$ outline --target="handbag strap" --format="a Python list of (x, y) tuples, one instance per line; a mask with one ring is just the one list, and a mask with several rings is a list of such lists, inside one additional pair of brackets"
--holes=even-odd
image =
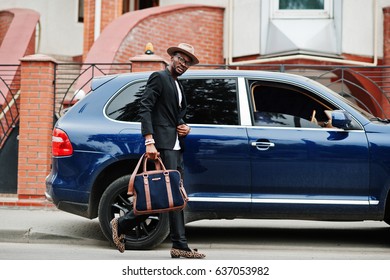
[[(147, 167), (146, 169), (148, 158), (146, 157), (146, 153), (144, 153), (140, 158), (136, 166), (131, 175), (130, 180), (128, 186), (128, 195), (133, 195), (134, 193), (134, 181), (142, 162), (143, 162), (143, 172), (146, 173), (147, 171)], [(163, 170), (165, 171), (166, 169), (160, 157), (158, 156), (156, 160), (154, 160), (154, 162), (156, 170)]]
[(140, 158), (136, 166), (131, 175), (128, 187), (128, 195), (133, 195), (134, 189), (134, 182), (136, 174), (137, 174), (142, 161), (145, 159), (145, 152)]

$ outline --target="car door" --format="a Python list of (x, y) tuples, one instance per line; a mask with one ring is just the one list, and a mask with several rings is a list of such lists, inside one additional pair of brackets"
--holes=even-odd
[(363, 129), (357, 123), (352, 130), (345, 130), (329, 127), (320, 127), (319, 123), (325, 124), (328, 120), (324, 110), (333, 110), (338, 108), (334, 104), (305, 89), (280, 83), (263, 83), (251, 80), (248, 84), (251, 91), (253, 126), (248, 129), (248, 133), (250, 149), (249, 156), (251, 160), (252, 210), (264, 216), (272, 217), (307, 218), (330, 218), (338, 215), (347, 218), (367, 210), (369, 203), (368, 195), (369, 165), (367, 140)]
[(237, 78), (217, 78), (209, 77), (205, 78), (187, 77), (181, 80), (188, 104), (186, 121), (191, 127), (191, 131), (185, 140), (184, 164), (185, 168), (184, 183), (190, 199), (188, 205), (191, 210), (208, 211), (212, 215), (219, 212), (225, 215), (241, 213), (250, 211), (251, 202), (250, 163), (247, 157), (249, 148), (246, 128), (239, 125), (238, 95)]

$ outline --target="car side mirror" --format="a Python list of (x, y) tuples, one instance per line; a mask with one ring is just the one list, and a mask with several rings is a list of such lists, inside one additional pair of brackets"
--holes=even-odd
[(349, 128), (352, 121), (349, 114), (345, 111), (341, 110), (335, 110), (331, 112), (332, 122), (332, 126), (338, 128), (343, 129), (347, 129)]

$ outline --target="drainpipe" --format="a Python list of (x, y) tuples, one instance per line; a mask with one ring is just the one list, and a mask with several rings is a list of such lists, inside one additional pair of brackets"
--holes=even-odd
[(94, 31), (94, 42), (98, 38), (100, 34), (101, 24), (101, 14), (102, 4), (101, 0), (96, 0), (95, 3), (95, 14)]
[(232, 49), (233, 51), (233, 1), (235, 0), (229, 0), (228, 5), (228, 44), (227, 49), (228, 47), (227, 54), (226, 65), (232, 64), (233, 58)]
[(378, 33), (377, 12), (377, 0), (373, 0), (374, 25), (374, 53), (372, 62), (364, 62), (352, 60), (342, 60), (338, 59), (315, 56), (303, 55), (295, 55), (283, 56), (279, 57), (250, 60), (237, 62), (233, 62), (232, 45), (232, 29), (233, 15), (231, 11), (233, 7), (232, 0), (229, 0), (229, 39), (231, 42), (229, 40), (228, 61), (228, 65), (238, 66), (248, 64), (262, 64), (270, 62), (274, 62), (290, 60), (299, 59), (304, 59), (337, 63), (356, 65), (363, 66), (377, 66), (378, 61), (377, 44)]

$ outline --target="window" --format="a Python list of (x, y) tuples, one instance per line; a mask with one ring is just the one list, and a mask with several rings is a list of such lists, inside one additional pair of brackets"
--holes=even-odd
[(83, 23), (84, 21), (84, 0), (79, 0), (78, 3), (78, 22)]
[[(187, 99), (187, 113), (185, 119), (187, 123), (206, 124), (238, 125), (239, 121), (238, 113), (237, 94), (237, 84), (235, 79), (184, 79), (180, 81)], [(106, 113), (108, 117), (119, 121), (134, 122), (139, 122), (138, 116), (140, 101), (146, 87), (146, 81), (131, 84), (121, 91), (107, 106)]]
[(320, 9), (324, 9), (324, 0), (293, 0), (295, 1), (287, 0), (279, 0), (279, 9), (289, 10), (296, 9), (304, 10), (307, 9), (315, 9), (319, 10)]
[(130, 0), (122, 0), (122, 14), (123, 14), (127, 13), (131, 11), (130, 6)]
[(122, 0), (122, 14), (124, 14), (133, 11), (159, 6), (159, 0)]
[(324, 100), (319, 100), (318, 97), (308, 91), (294, 86), (265, 82), (251, 81), (250, 83), (252, 104), (253, 108), (253, 123), (257, 126), (271, 126), (294, 127), (314, 127), (319, 128), (320, 126), (310, 121), (315, 110), (315, 117), (318, 122), (326, 122), (330, 118), (326, 115), (325, 110), (333, 110), (337, 108)]
[(275, 18), (332, 18), (332, 1), (334, 0), (275, 0), (271, 2), (271, 15)]
[(107, 107), (106, 112), (108, 117), (116, 120), (130, 122), (135, 122), (139, 121), (138, 115), (140, 102), (140, 99), (145, 90), (146, 86), (146, 81), (140, 82), (133, 84), (131, 84), (116, 96), (110, 103)]
[(212, 78), (210, 79), (195, 79), (181, 80), (187, 100), (187, 107), (186, 122), (190, 123), (201, 124), (239, 125), (237, 93), (237, 84), (236, 79), (228, 79)]
[(159, 6), (159, 0), (139, 0), (135, 2), (135, 10), (139, 10), (148, 8), (153, 7)]
[(261, 48), (260, 52), (261, 56), (276, 56), (298, 54), (302, 54), (320, 56), (341, 57), (342, 49), (342, 1), (326, 0), (262, 0), (261, 9), (270, 13), (264, 12), (260, 20), (261, 22)]

